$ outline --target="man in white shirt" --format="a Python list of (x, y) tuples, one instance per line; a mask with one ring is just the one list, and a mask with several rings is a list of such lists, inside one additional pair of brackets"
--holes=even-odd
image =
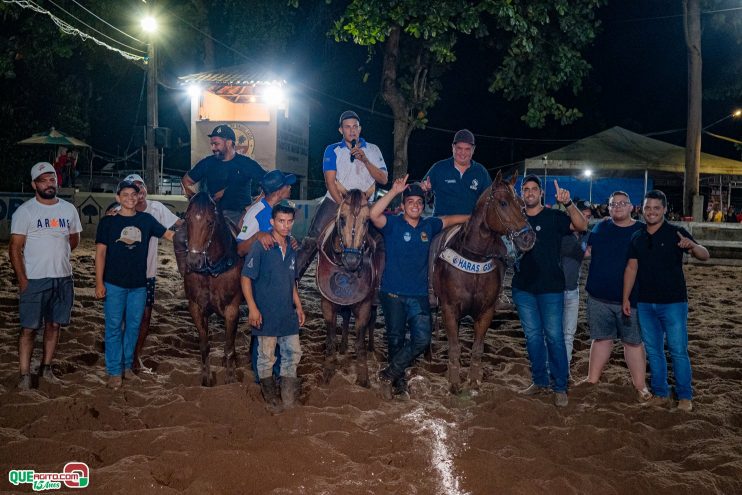
[(19, 341), (19, 389), (26, 390), (31, 388), (30, 364), (33, 351), (35, 332), (44, 326), (43, 349), (39, 377), (50, 383), (62, 383), (53, 375), (51, 364), (59, 338), (59, 327), (69, 325), (74, 295), (74, 291), (70, 258), (71, 251), (77, 247), (82, 229), (78, 212), (72, 204), (57, 197), (57, 175), (53, 166), (45, 161), (32, 166), (31, 176), (35, 197), (21, 205), (12, 216), (9, 252), (10, 260), (19, 284), (19, 311), (21, 330)]
[(360, 135), (361, 131), (360, 120), (354, 111), (344, 111), (339, 118), (339, 131), (343, 139), (326, 147), (323, 158), (323, 170), (327, 193), (315, 214), (297, 257), (298, 278), (300, 279), (317, 253), (317, 239), (326, 226), (332, 221), (336, 214), (338, 206), (342, 201), (342, 189), (348, 191), (355, 189), (367, 192), (371, 198), (377, 184), (385, 184), (388, 179), (387, 169), (381, 152), (377, 146), (364, 140)]
[[(147, 370), (141, 362), (141, 351), (144, 345), (149, 330), (155, 297), (156, 277), (158, 262), (158, 253), (159, 237), (151, 237), (149, 242), (147, 258), (147, 293), (144, 313), (141, 321), (138, 339), (134, 354), (132, 366), (133, 371)], [(139, 186), (139, 199), (135, 208), (139, 211), (145, 212), (150, 214), (167, 229), (181, 225), (184, 221), (169, 210), (165, 205), (160, 202), (147, 199), (147, 190), (143, 178), (137, 174), (130, 174), (123, 180), (132, 182)]]

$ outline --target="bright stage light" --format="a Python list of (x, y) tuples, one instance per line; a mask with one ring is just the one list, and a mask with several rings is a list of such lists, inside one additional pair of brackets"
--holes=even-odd
[(157, 22), (155, 18), (150, 16), (147, 16), (141, 20), (141, 27), (145, 32), (152, 33), (156, 31), (158, 26)]
[(201, 92), (201, 87), (196, 84), (192, 84), (188, 86), (187, 91), (188, 95), (192, 98), (196, 98), (200, 96)]

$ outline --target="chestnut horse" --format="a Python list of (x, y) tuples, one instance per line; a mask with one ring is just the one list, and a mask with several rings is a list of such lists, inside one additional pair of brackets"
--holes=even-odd
[(482, 378), (481, 360), (485, 335), (494, 316), (496, 304), (502, 289), (506, 265), (504, 261), (507, 251), (500, 236), (506, 235), (522, 253), (533, 248), (536, 237), (527, 220), (522, 199), (517, 196), (513, 187), (516, 175), (508, 182), (502, 180), (500, 172), (489, 188), (482, 193), (468, 222), (459, 227), (451, 227), (443, 231), (441, 247), (434, 252), (433, 284), (434, 292), (438, 296), (448, 340), (448, 374), (451, 392), (457, 394), (461, 389), (460, 364), (461, 346), (458, 337), (459, 320), (469, 314), (474, 320), (474, 337), (469, 374), (470, 388), (478, 388)]
[[(367, 195), (359, 190), (352, 190), (344, 195), (335, 218), (324, 230), (318, 240), (319, 253), (316, 274), (316, 282), (321, 295), (321, 307), (327, 330), (324, 381), (328, 382), (334, 373), (335, 365), (335, 342), (337, 331), (336, 317), (340, 308), (349, 306), (355, 318), (357, 366), (357, 383), (365, 388), (369, 386), (367, 359), (366, 334), (370, 326), (369, 339), (371, 341), (374, 321), (371, 321), (372, 308), (384, 262), (383, 251), (369, 231), (370, 208)], [(342, 348), (347, 344), (347, 325), (343, 325)]]
[(226, 333), (225, 339), (224, 362), (226, 369), (226, 383), (235, 382), (236, 357), (235, 352), (235, 338), (239, 315), (239, 307), (243, 299), (240, 282), (243, 260), (237, 255), (235, 238), (222, 213), (212, 198), (206, 192), (200, 192), (191, 198), (185, 214), (185, 226), (187, 230), (187, 242), (186, 271), (184, 277), (185, 292), (190, 313), (199, 333), (202, 368), (201, 381), (203, 386), (213, 385), (209, 363), (209, 355), (210, 349), (208, 329), (208, 317), (215, 312), (224, 318)]

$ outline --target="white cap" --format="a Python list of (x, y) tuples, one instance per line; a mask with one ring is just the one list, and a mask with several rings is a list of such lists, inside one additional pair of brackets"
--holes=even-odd
[(39, 162), (32, 167), (31, 172), (31, 176), (32, 180), (36, 180), (40, 176), (46, 173), (56, 173), (55, 169), (50, 163), (46, 162)]
[(135, 182), (139, 182), (143, 184), (145, 182), (140, 175), (136, 174), (130, 174), (123, 180), (126, 181)]

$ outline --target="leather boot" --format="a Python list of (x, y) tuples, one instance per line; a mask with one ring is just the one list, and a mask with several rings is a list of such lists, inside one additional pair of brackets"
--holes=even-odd
[(173, 244), (174, 252), (179, 273), (184, 276), (186, 271), (187, 241), (187, 229), (185, 224), (183, 224), (174, 231)]
[(261, 392), (266, 403), (268, 410), (274, 413), (281, 412), (281, 400), (279, 396), (279, 392), (274, 376), (260, 379)]
[(281, 376), (281, 397), (284, 409), (292, 408), (296, 405), (298, 401), (297, 399), (300, 388), (300, 381), (298, 377), (293, 377)]

